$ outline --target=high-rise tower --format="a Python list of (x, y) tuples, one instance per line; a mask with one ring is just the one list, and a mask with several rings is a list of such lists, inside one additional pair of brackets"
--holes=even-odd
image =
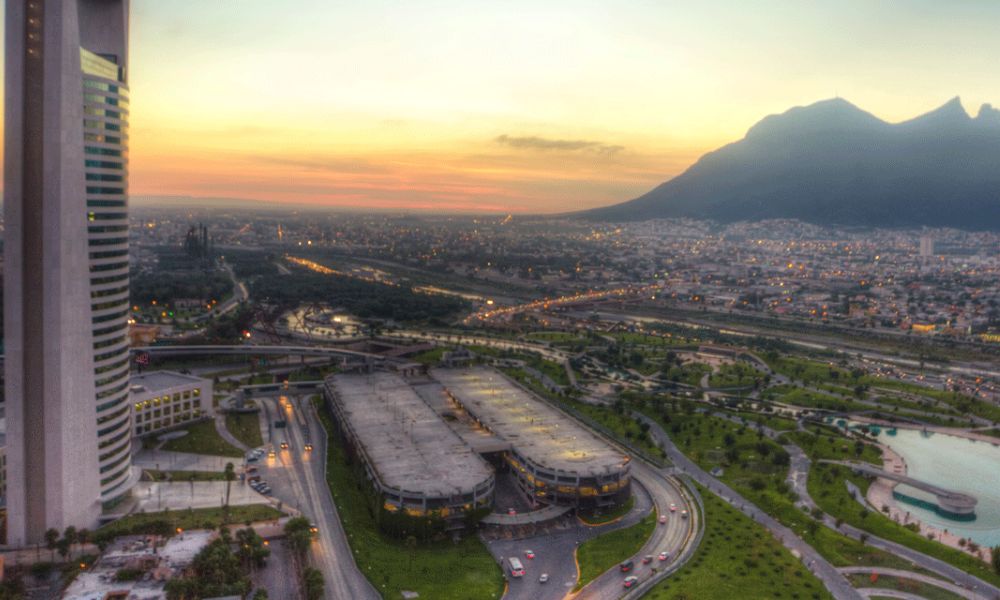
[(5, 165), (5, 346), (8, 484), (8, 543), (18, 545), (39, 540), (47, 528), (90, 527), (96, 523), (102, 505), (124, 494), (133, 482), (131, 464), (131, 415), (128, 402), (128, 348), (127, 95), (128, 0), (6, 0)]

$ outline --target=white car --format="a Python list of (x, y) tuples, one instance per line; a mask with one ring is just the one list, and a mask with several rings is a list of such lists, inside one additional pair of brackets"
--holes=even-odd
[(659, 518), (659, 523), (661, 524), (665, 524), (667, 521), (667, 516), (666, 514), (662, 514)]
[(542, 573), (539, 578), (539, 583), (547, 583), (549, 579), (549, 577), (547, 573)]

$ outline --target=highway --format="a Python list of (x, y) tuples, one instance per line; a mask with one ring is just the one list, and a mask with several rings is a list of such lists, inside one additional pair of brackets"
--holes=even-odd
[[(697, 526), (698, 512), (689, 502), (687, 497), (681, 493), (680, 484), (663, 473), (635, 459), (632, 463), (633, 478), (646, 487), (653, 499), (657, 515), (667, 515), (667, 524), (657, 524), (651, 537), (638, 553), (632, 557), (636, 569), (628, 575), (637, 575), (641, 581), (654, 577), (653, 567), (660, 571), (683, 556), (685, 551), (694, 551), (688, 544), (693, 538)], [(629, 591), (623, 587), (624, 574), (614, 567), (584, 587), (577, 596), (576, 600), (603, 600), (617, 598)], [(640, 560), (647, 555), (654, 555), (653, 563), (642, 565)], [(668, 552), (668, 560), (660, 563), (658, 556), (661, 551)], [(669, 512), (670, 504), (676, 504), (677, 512)], [(682, 518), (681, 510), (688, 510), (689, 518)]]
[[(282, 434), (280, 429), (272, 430), (279, 436), (283, 435), (289, 444), (289, 450), (278, 450), (278, 436), (275, 440), (276, 458), (263, 460), (262, 476), (271, 484), (277, 497), (287, 504), (297, 508), (319, 528), (318, 541), (311, 546), (310, 562), (323, 573), (325, 580), (325, 599), (330, 600), (374, 600), (382, 598), (356, 565), (325, 477), (325, 469), (327, 436), (320, 424), (313, 405), (305, 399), (289, 399), (291, 410), (281, 408), (274, 398), (259, 399), (264, 407), (264, 415), (272, 425), (279, 411), (283, 411), (287, 425)], [(311, 453), (303, 450), (306, 430), (315, 449)]]

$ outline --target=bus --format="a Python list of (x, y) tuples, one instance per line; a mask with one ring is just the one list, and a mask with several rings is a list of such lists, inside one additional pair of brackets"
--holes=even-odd
[(512, 577), (521, 577), (525, 574), (525, 570), (519, 558), (515, 557), (508, 558), (508, 562), (510, 573)]

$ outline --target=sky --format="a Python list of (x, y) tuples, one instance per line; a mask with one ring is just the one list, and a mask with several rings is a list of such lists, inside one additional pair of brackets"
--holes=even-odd
[(750, 126), (767, 115), (838, 95), (884, 119), (897, 122), (931, 110), (958, 94), (973, 115), (984, 101), (1000, 104), (996, 57), (1000, 56), (1000, 2), (989, 0), (684, 1), (488, 1), (192, 0), (132, 0), (130, 189), (133, 197), (190, 196), (375, 209), (534, 213), (570, 211), (632, 199), (682, 171), (705, 152), (742, 137)]

